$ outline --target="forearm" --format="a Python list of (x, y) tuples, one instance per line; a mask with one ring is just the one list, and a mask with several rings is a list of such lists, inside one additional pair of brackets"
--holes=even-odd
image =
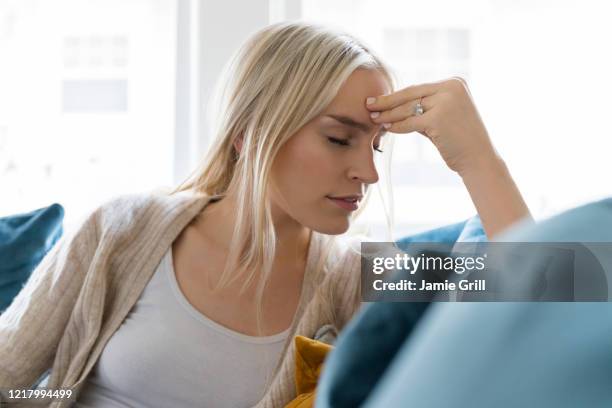
[(505, 163), (499, 156), (495, 155), (461, 174), (462, 179), (480, 216), (486, 234), (489, 240), (516, 222), (526, 217), (533, 219), (528, 208)]

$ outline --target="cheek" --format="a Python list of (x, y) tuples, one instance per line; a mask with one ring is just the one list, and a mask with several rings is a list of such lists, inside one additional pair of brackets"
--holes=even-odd
[(274, 171), (278, 186), (289, 198), (296, 197), (304, 197), (310, 195), (327, 195), (333, 182), (337, 178), (338, 168), (338, 163), (334, 161), (333, 154), (318, 141), (314, 140), (309, 143), (289, 143), (279, 153)]

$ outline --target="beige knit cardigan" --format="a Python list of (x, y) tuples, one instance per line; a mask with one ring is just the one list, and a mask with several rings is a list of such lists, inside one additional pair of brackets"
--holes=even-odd
[[(47, 385), (48, 389), (69, 388), (77, 395), (109, 339), (119, 327), (141, 294), (163, 256), (180, 233), (206, 205), (212, 197), (187, 191), (172, 195), (157, 191), (117, 197), (103, 204), (64, 234), (40, 263), (11, 305), (0, 317), (0, 388), (29, 389), (47, 369), (52, 368)], [(341, 330), (360, 305), (360, 259), (356, 252), (356, 240), (333, 246), (332, 237), (313, 232), (311, 239), (300, 300), (272, 382), (256, 407), (282, 407), (297, 395), (294, 380), (294, 338), (296, 334), (312, 337), (320, 326), (331, 323)], [(57, 400), (47, 405), (53, 407), (68, 407), (72, 403)], [(332, 248), (330, 257), (324, 258), (324, 248)], [(42, 406), (25, 401), (18, 406)]]

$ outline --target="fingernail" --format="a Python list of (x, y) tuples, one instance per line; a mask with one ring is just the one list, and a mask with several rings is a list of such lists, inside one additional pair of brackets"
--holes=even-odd
[(383, 126), (385, 129), (389, 129), (392, 125), (391, 123), (384, 123)]
[(370, 115), (372, 119), (374, 119), (380, 116), (380, 112), (372, 112)]
[(366, 104), (368, 105), (373, 104), (376, 100), (376, 98), (374, 97), (368, 97), (366, 100)]

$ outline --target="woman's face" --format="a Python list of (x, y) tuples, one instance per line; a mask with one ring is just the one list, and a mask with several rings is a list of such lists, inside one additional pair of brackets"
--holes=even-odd
[(329, 106), (320, 115), (309, 122), (284, 144), (273, 163), (271, 177), (272, 184), (271, 193), (273, 217), (294, 221), (306, 227), (322, 233), (333, 235), (344, 233), (349, 227), (351, 211), (342, 207), (329, 197), (341, 197), (353, 195), (364, 195), (369, 184), (376, 183), (379, 178), (373, 158), (380, 153), (374, 149), (380, 145), (384, 129), (371, 121), (365, 102), (367, 97), (391, 93), (391, 88), (381, 73), (374, 70), (358, 69), (351, 74)]

